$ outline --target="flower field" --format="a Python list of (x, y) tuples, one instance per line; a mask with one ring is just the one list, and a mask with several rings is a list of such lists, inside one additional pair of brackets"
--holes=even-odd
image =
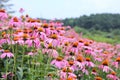
[(98, 42), (84, 38), (80, 35), (75, 32), (70, 26), (64, 26), (63, 23), (59, 22), (52, 21), (52, 20), (48, 22), (43, 20), (35, 19), (28, 16), (30, 15), (21, 16), (19, 17), (11, 16), (4, 11), (6, 10), (0, 10), (0, 80), (120, 80), (120, 44), (114, 45), (114, 46), (110, 44), (99, 42)]

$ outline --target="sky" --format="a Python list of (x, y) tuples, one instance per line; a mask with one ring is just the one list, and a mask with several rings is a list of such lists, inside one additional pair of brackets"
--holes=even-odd
[(56, 19), (72, 18), (79, 17), (83, 15), (87, 15), (99, 13), (120, 13), (120, 0), (11, 0), (8, 2), (14, 4), (14, 6), (10, 7), (17, 12), (14, 13), (15, 16), (20, 16), (21, 14), (19, 13), (19, 9), (22, 8), (26, 11), (22, 14), (29, 14), (31, 17), (36, 18), (42, 18), (51, 19), (58, 18)]

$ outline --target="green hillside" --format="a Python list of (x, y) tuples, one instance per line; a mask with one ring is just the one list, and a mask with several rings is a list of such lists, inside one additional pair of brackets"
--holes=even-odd
[(65, 24), (63, 25), (69, 25), (75, 29), (78, 33), (82, 32), (83, 33), (83, 37), (93, 39), (93, 40), (111, 43), (113, 44), (120, 43), (120, 14), (115, 14), (106, 13), (102, 14), (92, 14), (89, 16), (83, 15), (85, 16), (81, 16), (77, 18), (67, 18), (61, 21)]

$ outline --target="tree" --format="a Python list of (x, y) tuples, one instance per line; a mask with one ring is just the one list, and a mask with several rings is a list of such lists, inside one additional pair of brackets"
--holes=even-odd
[(11, 0), (0, 0), (0, 9), (4, 9), (9, 13), (14, 13), (14, 11), (11, 11), (11, 6), (13, 6), (13, 4), (6, 4)]

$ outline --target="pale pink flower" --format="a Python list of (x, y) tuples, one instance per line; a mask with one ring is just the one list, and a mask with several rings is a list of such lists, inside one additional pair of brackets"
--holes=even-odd
[(91, 71), (93, 72), (90, 73), (97, 76), (99, 74), (96, 72)]
[(74, 61), (75, 62), (75, 66), (76, 66), (75, 70), (82, 70), (83, 69), (85, 65), (84, 62)]
[(0, 20), (3, 20), (8, 18), (8, 14), (4, 11), (6, 10), (1, 9), (0, 12)]
[(45, 33), (41, 32), (40, 32), (38, 37), (42, 40), (47, 40), (47, 37)]
[(111, 65), (116, 68), (118, 69), (119, 64), (117, 64), (119, 63), (115, 61), (114, 63), (113, 61)]
[(56, 67), (60, 69), (64, 67), (67, 67), (65, 66), (69, 63), (67, 61), (60, 57), (55, 58), (57, 59), (52, 60), (51, 64), (56, 66)]
[(101, 62), (102, 60), (100, 57), (96, 56), (94, 56), (94, 60), (97, 61)]
[(5, 43), (11, 44), (10, 43), (10, 39), (8, 37), (0, 39), (0, 45), (4, 44)]
[(82, 71), (84, 73), (87, 75), (89, 75), (89, 73), (87, 69), (83, 68)]
[(106, 73), (113, 71), (109, 66), (100, 65), (99, 67), (98, 65), (99, 68), (103, 70), (103, 72), (107, 72)]
[(28, 54), (29, 56), (33, 56), (37, 54), (37, 52), (35, 51), (30, 52)]
[(11, 18), (11, 19), (9, 23), (9, 26), (13, 26), (15, 28), (22, 27), (22, 23), (23, 24), (19, 18), (15, 17)]
[(10, 72), (6, 74), (3, 74), (2, 77), (4, 79), (10, 79), (11, 80), (14, 75), (14, 74)]
[(111, 72), (111, 74), (108, 74), (106, 77), (111, 80), (119, 80), (119, 78), (117, 77), (115, 72)]
[(20, 8), (19, 12), (22, 13), (26, 10), (22, 9), (24, 8)]
[(14, 57), (14, 55), (8, 50), (4, 50), (4, 51), (0, 56), (1, 59), (3, 59), (7, 57), (10, 58)]
[(73, 72), (71, 69), (72, 68), (66, 67), (65, 66), (62, 70), (61, 72), (60, 70), (60, 80), (67, 80), (67, 75), (68, 77), (68, 78), (72, 78), (72, 80), (78, 80), (76, 79), (77, 77)]
[(48, 55), (54, 57), (52, 58), (57, 58), (59, 56), (58, 52), (54, 49), (47, 49), (47, 51)]
[(94, 67), (96, 65), (89, 59), (91, 58), (86, 58), (86, 62), (85, 60), (84, 64), (89, 67)]
[(35, 22), (25, 22), (25, 26), (31, 28), (29, 27), (37, 26), (41, 26), (41, 23)]
[(32, 37), (30, 38), (32, 39), (28, 39), (25, 41), (25, 45), (26, 44), (30, 47), (32, 47), (33, 46), (38, 48), (40, 45), (40, 40), (38, 38)]

